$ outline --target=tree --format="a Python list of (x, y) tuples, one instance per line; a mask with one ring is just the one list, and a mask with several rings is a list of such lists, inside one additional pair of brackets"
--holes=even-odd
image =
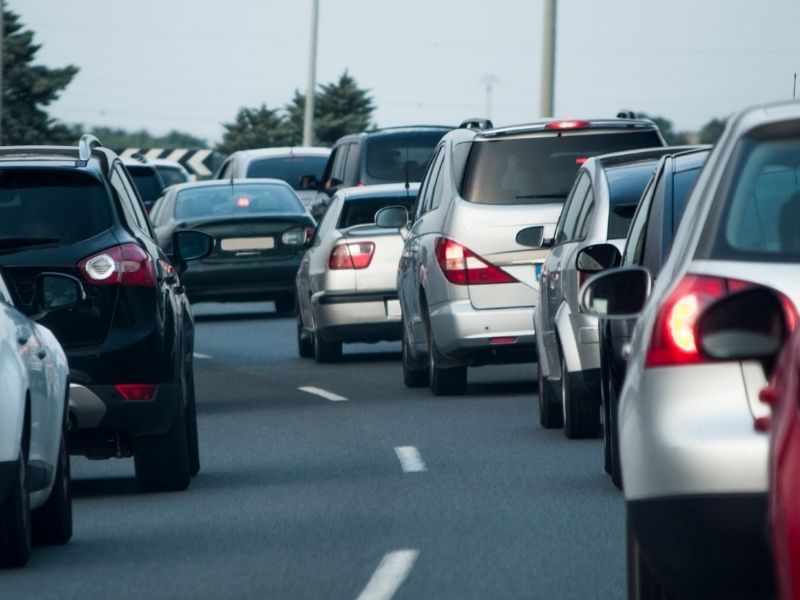
[(285, 120), (277, 109), (270, 109), (263, 103), (260, 108), (241, 108), (238, 113), (233, 123), (223, 124), (225, 130), (222, 141), (217, 145), (217, 150), (222, 153), (229, 154), (235, 151), (256, 148), (289, 145)]
[(374, 103), (367, 90), (360, 89), (355, 80), (345, 71), (337, 82), (320, 86), (321, 90), (315, 100), (315, 142), (331, 146), (337, 139), (346, 134), (363, 131), (370, 128), (372, 115), (375, 109)]
[(44, 108), (54, 102), (78, 72), (78, 68), (71, 65), (62, 68), (50, 69), (32, 63), (41, 46), (33, 43), (34, 32), (24, 29), (17, 15), (9, 10), (4, 10), (3, 59), (3, 84), (2, 143), (8, 145), (65, 144), (75, 142), (73, 129), (50, 118)]
[(716, 143), (725, 128), (726, 120), (714, 118), (705, 124), (700, 130), (699, 139), (700, 143), (707, 144), (712, 144)]
[(644, 118), (652, 120), (657, 126), (668, 145), (679, 145), (686, 144), (687, 141), (683, 134), (675, 131), (672, 121), (660, 116), (651, 116), (643, 112), (636, 115), (640, 118)]
[[(207, 146), (207, 141), (184, 132), (173, 130), (162, 136), (154, 136), (144, 129), (133, 132), (118, 128), (100, 126), (91, 128), (90, 133), (98, 137), (105, 146), (113, 148), (203, 148)], [(78, 125), (77, 129), (81, 129)]]

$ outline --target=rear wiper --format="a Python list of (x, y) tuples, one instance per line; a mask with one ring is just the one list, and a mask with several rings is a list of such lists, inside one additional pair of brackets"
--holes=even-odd
[(20, 237), (6, 237), (4, 238), (0, 238), (0, 250), (15, 249), (54, 245), (61, 241), (57, 238), (43, 238)]

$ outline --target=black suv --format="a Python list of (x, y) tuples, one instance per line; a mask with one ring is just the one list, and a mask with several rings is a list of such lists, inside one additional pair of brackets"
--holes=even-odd
[(454, 128), (449, 126), (432, 126), (419, 125), (387, 128), (343, 136), (334, 144), (323, 173), (320, 185), (322, 193), (312, 207), (312, 213), (318, 217), (324, 210), (337, 190), (344, 187), (404, 182), (420, 182), (425, 173), (433, 151), (443, 136)]
[(214, 239), (201, 232), (178, 232), (174, 240), (174, 256), (168, 257), (160, 249), (138, 193), (118, 156), (92, 136), (82, 136), (79, 147), (0, 147), (0, 259), (17, 306), (29, 314), (35, 312), (34, 283), (39, 274), (51, 272), (67, 274), (82, 284), (81, 300), (75, 305), (46, 315), (39, 321), (53, 331), (67, 353), (70, 370), (70, 452), (94, 458), (134, 457), (137, 481), (143, 490), (186, 489), (191, 476), (200, 470), (192, 367), (194, 324), (190, 306), (177, 276), (188, 260), (209, 254)]

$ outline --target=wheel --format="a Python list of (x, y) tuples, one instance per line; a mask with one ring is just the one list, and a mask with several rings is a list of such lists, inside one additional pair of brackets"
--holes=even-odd
[(406, 387), (413, 388), (426, 387), (429, 383), (429, 372), (427, 366), (420, 367), (414, 363), (408, 343), (405, 325), (403, 322), (402, 326), (401, 339), (402, 354), (403, 380)]
[(323, 340), (319, 335), (319, 334), (315, 329), (313, 340), (315, 362), (324, 363), (334, 362), (340, 360), (342, 356), (342, 342), (331, 342)]
[(559, 406), (559, 400), (557, 395), (553, 393), (552, 387), (542, 373), (541, 364), (538, 365), (538, 392), (539, 418), (540, 424), (543, 428), (550, 429), (559, 428), (563, 426), (563, 414)]
[(186, 427), (189, 467), (190, 476), (194, 476), (199, 473), (201, 466), (200, 462), (199, 441), (197, 422), (195, 389), (194, 382), (193, 371), (191, 369), (187, 379), (187, 399), (186, 422)]
[(312, 339), (309, 335), (304, 333), (303, 321), (299, 307), (296, 309), (297, 315), (297, 339), (298, 353), (301, 358), (310, 358), (314, 357), (314, 344)]
[(576, 390), (570, 380), (563, 352), (561, 352), (561, 386), (562, 406), (564, 425), (564, 431), (567, 438), (572, 439), (592, 438), (597, 437), (599, 430), (599, 410), (595, 399), (590, 395)]
[(435, 396), (461, 395), (465, 393), (467, 384), (467, 371), (466, 367), (457, 367), (443, 368), (439, 366), (439, 357), (433, 339), (432, 333), (430, 327), (428, 327), (428, 361), (429, 381), (431, 390)]
[(0, 507), (0, 566), (9, 567), (20, 567), (26, 564), (30, 558), (32, 534), (31, 529), (31, 521), (30, 500), (27, 488), (25, 484), (26, 474), (26, 456), (21, 447), (17, 464), (16, 475), (5, 499)]
[(61, 438), (54, 482), (50, 495), (44, 504), (32, 512), (32, 540), (39, 545), (59, 545), (67, 543), (72, 536), (73, 529), (72, 516), (72, 498), (69, 456), (66, 445), (66, 431), (63, 431)]
[(626, 516), (626, 544), (627, 576), (628, 596), (629, 600), (665, 600), (671, 597), (668, 591), (664, 589), (641, 555), (637, 540), (629, 516)]
[(274, 302), (275, 304), (276, 312), (281, 313), (289, 313), (294, 312), (296, 304), (295, 296), (291, 293), (282, 295), (275, 298)]
[(134, 461), (137, 481), (141, 491), (175, 491), (187, 489), (190, 481), (190, 469), (186, 427), (185, 411), (181, 401), (175, 420), (170, 429), (164, 434), (149, 436), (141, 436), (134, 439)]

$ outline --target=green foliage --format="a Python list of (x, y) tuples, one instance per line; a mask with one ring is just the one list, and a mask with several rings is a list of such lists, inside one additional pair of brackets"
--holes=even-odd
[(317, 142), (327, 145), (331, 145), (339, 138), (350, 133), (363, 131), (369, 128), (372, 114), (376, 108), (367, 90), (359, 89), (355, 80), (345, 71), (337, 82), (320, 86), (321, 90), (315, 101), (315, 138)]
[[(99, 126), (91, 128), (89, 132), (98, 137), (105, 146), (118, 149), (127, 148), (202, 148), (207, 147), (207, 141), (184, 132), (173, 130), (162, 136), (154, 136), (144, 129), (133, 132), (117, 128)], [(71, 143), (75, 143), (76, 136)]]
[(78, 68), (72, 65), (57, 69), (49, 69), (43, 66), (32, 64), (41, 46), (33, 43), (34, 33), (24, 29), (17, 15), (8, 9), (4, 13), (3, 56), (3, 84), (2, 143), (8, 145), (61, 144), (73, 144), (75, 140), (73, 129), (50, 118), (44, 108), (53, 102), (78, 73)]
[(285, 120), (277, 109), (270, 109), (263, 103), (259, 108), (242, 108), (238, 113), (234, 122), (224, 124), (225, 132), (222, 140), (217, 147), (217, 151), (227, 154), (237, 150), (288, 145), (288, 139), (286, 133)]
[(700, 143), (707, 144), (712, 144), (716, 143), (725, 128), (726, 120), (714, 118), (705, 124), (700, 130), (699, 139)]
[(688, 143), (684, 135), (675, 131), (672, 121), (660, 116), (651, 116), (642, 112), (637, 112), (637, 117), (649, 119), (653, 121), (658, 127), (661, 133), (668, 145), (682, 145)]

